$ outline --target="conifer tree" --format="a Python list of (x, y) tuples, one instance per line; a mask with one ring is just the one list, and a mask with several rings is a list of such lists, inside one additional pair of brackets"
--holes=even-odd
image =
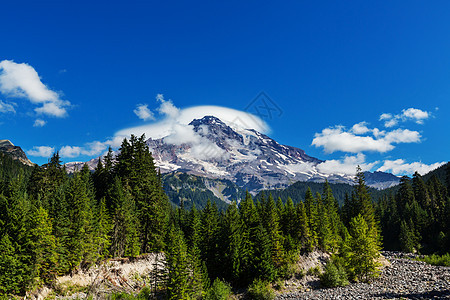
[(217, 263), (218, 261), (217, 253), (218, 251), (218, 240), (219, 228), (218, 211), (216, 206), (208, 199), (207, 203), (203, 211), (201, 221), (201, 241), (200, 246), (202, 257), (206, 264), (208, 272), (211, 278), (217, 277), (218, 267)]
[(271, 246), (271, 255), (272, 261), (274, 266), (279, 267), (281, 264), (283, 259), (284, 253), (283, 246), (282, 248), (283, 243), (282, 236), (280, 231), (278, 207), (277, 207), (271, 194), (270, 193), (267, 204), (266, 211), (265, 229), (269, 237)]
[(167, 248), (166, 256), (168, 275), (167, 289), (168, 293), (168, 299), (178, 300), (179, 299), (188, 299), (190, 295), (189, 290), (189, 275), (188, 256), (186, 246), (181, 231), (173, 227), (170, 229), (169, 238), (170, 243)]
[(276, 278), (277, 270), (274, 264), (273, 253), (273, 249), (270, 237), (265, 228), (260, 223), (256, 230), (255, 240), (254, 247), (254, 258), (253, 256), (254, 271), (253, 278), (258, 278), (270, 281), (274, 280)]
[(376, 219), (375, 214), (375, 210), (372, 202), (372, 198), (369, 192), (365, 182), (365, 176), (360, 167), (358, 166), (355, 180), (356, 182), (352, 196), (353, 208), (356, 210), (351, 213), (351, 218), (357, 217), (360, 213), (364, 219), (370, 231), (381, 241), (381, 237), (379, 233), (379, 225)]
[(404, 220), (401, 221), (400, 229), (400, 233), (399, 238), (402, 251), (411, 253), (416, 252), (418, 244), (418, 238), (415, 230), (414, 225), (411, 220), (408, 223)]
[(231, 282), (238, 282), (241, 272), (241, 263), (242, 233), (243, 226), (242, 223), (237, 205), (234, 200), (231, 205), (229, 205), (223, 219), (223, 223), (221, 236), (222, 246), (221, 244), (223, 264), (222, 262), (224, 278)]
[(124, 190), (121, 181), (117, 176), (108, 193), (108, 198), (110, 198), (113, 210), (111, 244), (110, 249), (110, 253), (113, 257), (128, 256), (134, 257), (138, 255), (141, 247), (140, 248), (138, 229), (138, 221), (135, 212), (135, 204), (127, 190)]
[(305, 207), (304, 202), (300, 202), (297, 207), (297, 212), (298, 218), (297, 229), (298, 227), (297, 236), (298, 240), (301, 242), (302, 248), (303, 248), (308, 252), (309, 252), (313, 251), (315, 246), (315, 242), (312, 237), (309, 225), (309, 222)]
[(258, 212), (255, 206), (252, 198), (249, 192), (247, 190), (245, 197), (240, 204), (240, 214), (243, 226), (242, 232), (241, 263), (241, 274), (240, 278), (242, 283), (250, 283), (254, 278), (256, 262), (254, 261), (257, 256), (255, 248), (257, 241), (257, 236), (260, 230), (259, 225), (263, 226), (259, 223)]
[(12, 294), (18, 295), (22, 294), (24, 282), (26, 275), (23, 263), (20, 260), (8, 234), (3, 234), (0, 239), (0, 296), (6, 296)]
[(325, 209), (328, 216), (329, 227), (330, 233), (330, 241), (329, 245), (332, 252), (336, 252), (341, 241), (341, 236), (340, 236), (342, 229), (343, 225), (339, 213), (339, 207), (338, 203), (334, 197), (330, 186), (328, 182), (329, 181), (325, 181), (324, 186), (322, 197), (322, 201)]
[(282, 231), (285, 238), (284, 247), (286, 251), (290, 251), (298, 248), (298, 244), (300, 240), (297, 234), (297, 230), (298, 230), (296, 225), (297, 221), (297, 211), (291, 198), (289, 196), (282, 214), (280, 225), (281, 225)]
[(68, 226), (66, 235), (61, 237), (61, 241), (66, 249), (65, 258), (68, 270), (73, 270), (81, 266), (85, 256), (89, 256), (92, 245), (91, 234), (91, 214), (90, 209), (91, 199), (89, 197), (90, 192), (81, 172), (77, 172), (71, 180), (70, 186), (66, 193), (66, 197), (68, 204)]
[(309, 222), (309, 224), (308, 225), (311, 237), (311, 243), (315, 248), (318, 244), (318, 230), (317, 232), (318, 226), (318, 216), (317, 205), (310, 188), (308, 186), (308, 188), (305, 194), (305, 207), (307, 218)]
[(56, 278), (58, 258), (56, 250), (57, 245), (55, 237), (52, 232), (52, 222), (47, 212), (44, 208), (40, 207), (34, 212), (34, 217), (32, 222), (32, 226), (30, 232), (32, 243), (32, 254), (33, 266), (32, 275), (35, 282), (38, 286), (44, 284), (50, 284)]
[(115, 167), (115, 172), (122, 180), (124, 187), (129, 189), (132, 196), (136, 204), (140, 223), (141, 252), (158, 251), (164, 249), (164, 239), (169, 221), (169, 201), (163, 190), (161, 179), (156, 172), (153, 160), (147, 144), (145, 142), (145, 136), (143, 135), (139, 138), (132, 135), (129, 142), (125, 139), (122, 143)]
[(347, 232), (341, 252), (343, 256), (346, 269), (352, 279), (364, 281), (368, 281), (372, 278), (378, 276), (379, 272), (377, 259), (380, 254), (380, 244), (377, 237), (369, 227), (365, 219), (362, 215), (358, 215), (357, 217), (353, 218), (350, 223), (349, 234)]
[(102, 198), (99, 204), (95, 206), (94, 225), (93, 223), (94, 233), (94, 239), (93, 243), (96, 249), (96, 259), (103, 259), (109, 257), (109, 250), (111, 242), (110, 236), (112, 228), (111, 220), (106, 206), (106, 202), (105, 198)]

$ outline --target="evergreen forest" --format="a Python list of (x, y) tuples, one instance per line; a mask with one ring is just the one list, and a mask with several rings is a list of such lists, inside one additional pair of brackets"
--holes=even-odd
[[(299, 255), (318, 250), (332, 254), (322, 279), (327, 286), (345, 285), (350, 281), (369, 281), (378, 275), (378, 258), (382, 249), (431, 254), (445, 254), (450, 248), (450, 168), (448, 163), (441, 171), (446, 176), (421, 176), (416, 172), (411, 180), (405, 176), (398, 187), (382, 193), (375, 200), (366, 184), (363, 172), (358, 168), (354, 186), (339, 189), (339, 197), (345, 200), (339, 204), (328, 181), (307, 189), (297, 198), (286, 197), (273, 193), (261, 193), (254, 197), (248, 192), (228, 205), (219, 208), (216, 202), (207, 200), (201, 207), (195, 203), (173, 205), (164, 191), (161, 174), (155, 166), (144, 137), (133, 137), (124, 140), (116, 157), (111, 149), (92, 173), (86, 165), (75, 174), (68, 174), (57, 152), (43, 166), (27, 167), (0, 153), (0, 297), (21, 296), (44, 285), (51, 286), (59, 275), (71, 274), (113, 257), (135, 257), (147, 253), (165, 253), (165, 271), (159, 275), (162, 279), (157, 289), (160, 296), (169, 299), (207, 299), (219, 282), (225, 282), (235, 289), (244, 289), (258, 282), (272, 282), (291, 276)], [(331, 273), (338, 274), (338, 279), (328, 280)]]

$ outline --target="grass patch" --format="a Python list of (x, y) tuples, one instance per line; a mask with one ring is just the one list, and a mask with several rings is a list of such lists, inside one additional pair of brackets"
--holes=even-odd
[(272, 289), (269, 283), (265, 281), (259, 279), (255, 279), (253, 283), (249, 286), (247, 295), (249, 299), (260, 300), (273, 300), (275, 297), (275, 293)]
[(432, 254), (434, 255), (428, 255), (422, 258), (418, 258), (415, 260), (422, 261), (423, 261), (429, 264), (437, 266), (450, 266), (450, 253), (449, 253), (442, 255), (443, 256)]

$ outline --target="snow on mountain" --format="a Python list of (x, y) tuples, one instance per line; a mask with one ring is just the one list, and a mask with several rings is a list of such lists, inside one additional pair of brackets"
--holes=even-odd
[[(225, 123), (215, 116), (205, 116), (201, 118), (192, 120), (188, 125), (182, 125), (173, 132), (162, 138), (146, 140), (154, 159), (155, 165), (160, 168), (162, 173), (179, 172), (215, 179), (223, 179), (232, 181), (240, 187), (254, 193), (264, 189), (284, 188), (297, 181), (323, 182), (327, 180), (331, 183), (354, 183), (354, 175), (339, 173), (339, 170), (332, 174), (320, 172), (317, 167), (323, 161), (307, 155), (304, 150), (294, 147), (280, 144), (268, 136), (253, 129), (247, 129), (240, 126), (234, 126), (229, 122)], [(386, 188), (398, 183), (398, 178), (391, 174), (384, 173), (371, 176), (368, 185), (378, 188)], [(67, 163), (66, 168), (69, 172), (82, 168), (82, 163)], [(87, 162), (90, 168), (94, 170), (99, 158)]]
[[(320, 173), (316, 166), (324, 161), (309, 156), (301, 149), (280, 144), (266, 135), (255, 130), (229, 126), (216, 117), (206, 116), (200, 119), (194, 119), (189, 125), (192, 131), (189, 142), (180, 142), (169, 137), (158, 139), (149, 139), (147, 143), (153, 155), (156, 165), (164, 172), (179, 171), (206, 177), (227, 179), (233, 181), (239, 186), (252, 192), (256, 192), (262, 189), (275, 188), (283, 188), (297, 181), (306, 181), (321, 182), (327, 180), (333, 183), (353, 183), (354, 176), (342, 174), (330, 174)], [(382, 183), (377, 182), (380, 187)]]

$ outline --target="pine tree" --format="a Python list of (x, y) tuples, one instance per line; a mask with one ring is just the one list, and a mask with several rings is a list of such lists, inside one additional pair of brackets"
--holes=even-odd
[(110, 253), (113, 257), (128, 256), (134, 257), (138, 255), (141, 247), (140, 248), (138, 229), (138, 221), (135, 212), (135, 204), (130, 195), (123, 187), (120, 179), (116, 177), (113, 184), (108, 192), (108, 196), (111, 200), (111, 204), (113, 209), (112, 229)]
[(209, 199), (203, 211), (201, 221), (201, 236), (200, 249), (202, 254), (202, 258), (205, 262), (207, 267), (208, 272), (211, 278), (216, 277), (219, 268), (217, 264), (218, 260), (217, 254), (218, 250), (219, 220), (218, 212), (217, 208), (214, 203), (213, 206)]
[(327, 180), (324, 185), (322, 197), (322, 201), (325, 209), (328, 216), (329, 228), (330, 232), (329, 247), (332, 252), (336, 252), (341, 242), (341, 238), (340, 236), (342, 229), (343, 224), (340, 218), (339, 211), (339, 207), (338, 203), (334, 197), (330, 186)]
[(17, 254), (16, 250), (13, 245), (8, 234), (3, 234), (0, 240), (0, 296), (5, 296), (11, 294), (20, 295), (23, 291), (23, 283), (26, 276), (24, 267)]
[(237, 282), (241, 274), (241, 262), (242, 234), (243, 226), (237, 205), (234, 200), (231, 205), (229, 205), (223, 219), (223, 223), (221, 237), (221, 244), (223, 264), (222, 262), (224, 278), (231, 282)]
[(416, 231), (413, 223), (411, 220), (407, 223), (406, 221), (402, 220), (401, 222), (400, 229), (400, 233), (399, 238), (402, 251), (411, 253), (416, 252), (416, 251), (418, 247), (418, 241), (419, 239), (416, 233)]
[(414, 197), (417, 202), (423, 207), (429, 207), (431, 203), (431, 200), (428, 193), (427, 187), (423, 179), (418, 172), (415, 172), (413, 176), (412, 184), (413, 184)]
[(170, 230), (169, 237), (170, 244), (169, 244), (166, 252), (166, 256), (168, 275), (167, 289), (168, 293), (168, 299), (178, 300), (179, 299), (189, 299), (189, 276), (188, 257), (186, 245), (183, 239), (182, 233), (179, 229), (175, 229), (173, 226)]
[(274, 280), (276, 278), (277, 270), (274, 264), (273, 253), (273, 247), (271, 242), (270, 237), (265, 228), (260, 223), (256, 230), (256, 234), (254, 238), (255, 241), (254, 246), (254, 258), (253, 256), (254, 271), (253, 278), (259, 278), (270, 281)]
[(84, 262), (88, 265), (94, 262), (94, 257), (93, 232), (92, 223), (93, 219), (92, 210), (92, 203), (94, 203), (92, 186), (89, 180), (89, 174), (82, 171), (75, 174), (71, 181), (70, 186), (66, 192), (66, 198), (68, 205), (68, 225), (66, 235), (61, 237), (61, 241), (66, 249), (66, 254), (65, 259), (69, 270), (73, 270), (79, 267), (82, 267), (81, 263)]
[(247, 190), (245, 197), (240, 204), (240, 214), (243, 226), (242, 233), (241, 260), (241, 269), (240, 284), (246, 284), (250, 283), (254, 280), (256, 264), (255, 260), (257, 256), (255, 247), (257, 246), (257, 236), (260, 230), (260, 224), (258, 218), (258, 212), (255, 206), (252, 198), (249, 192)]
[(308, 186), (308, 188), (305, 194), (305, 202), (304, 200), (307, 219), (309, 220), (309, 224), (308, 225), (311, 237), (311, 246), (312, 244), (315, 248), (318, 244), (318, 216), (317, 205), (310, 188)]
[(297, 216), (297, 211), (291, 198), (289, 196), (282, 214), (281, 220), (280, 224), (282, 229), (282, 232), (285, 238), (284, 247), (286, 251), (291, 251), (298, 248), (299, 241), (297, 233), (297, 229), (296, 225), (298, 217)]
[(282, 236), (280, 232), (279, 218), (279, 214), (278, 212), (279, 208), (277, 207), (271, 194), (269, 194), (267, 205), (265, 210), (266, 212), (265, 228), (270, 240), (271, 248), (271, 255), (272, 261), (274, 266), (279, 267), (281, 264), (283, 259), (284, 253)]
[(303, 248), (308, 252), (309, 252), (313, 251), (315, 246), (315, 242), (312, 237), (309, 225), (309, 222), (305, 207), (304, 202), (300, 202), (297, 207), (298, 222), (297, 225), (298, 230), (296, 235), (299, 240), (300, 240), (302, 247)]
[(58, 260), (56, 239), (52, 232), (52, 223), (47, 211), (41, 207), (35, 211), (31, 229), (30, 232), (32, 243), (33, 274), (34, 284), (39, 286), (43, 284), (50, 284), (56, 277)]
[(378, 268), (379, 264), (377, 260), (380, 255), (380, 244), (377, 237), (369, 227), (362, 215), (357, 216), (350, 221), (349, 235), (347, 232), (341, 252), (344, 258), (344, 263), (348, 273), (352, 279), (364, 281), (368, 281), (372, 278), (378, 276), (379, 272)]
[(94, 239), (93, 243), (96, 249), (96, 259), (106, 259), (109, 255), (109, 250), (111, 243), (110, 235), (112, 228), (111, 220), (106, 206), (106, 201), (103, 197), (95, 208), (94, 225), (93, 223), (94, 231)]
[(333, 243), (332, 238), (333, 238), (331, 230), (330, 221), (327, 209), (321, 201), (318, 201), (318, 204), (317, 208), (318, 212), (317, 229), (319, 246), (323, 251), (328, 252), (332, 250), (332, 245)]
[(379, 224), (375, 217), (375, 210), (372, 202), (372, 198), (369, 192), (365, 182), (365, 178), (364, 174), (358, 165), (355, 179), (356, 183), (352, 197), (352, 202), (355, 203), (353, 207), (357, 210), (351, 213), (351, 217), (353, 218), (358, 215), (361, 214), (365, 221), (370, 231), (381, 240), (381, 237), (379, 233)]
[(125, 139), (122, 144), (115, 167), (115, 172), (122, 180), (124, 187), (129, 189), (132, 196), (135, 202), (139, 215), (141, 246), (141, 252), (158, 251), (164, 249), (164, 239), (169, 221), (169, 201), (163, 190), (161, 179), (157, 174), (152, 157), (147, 144), (145, 142), (145, 136), (143, 135), (139, 138), (132, 135), (129, 142)]

